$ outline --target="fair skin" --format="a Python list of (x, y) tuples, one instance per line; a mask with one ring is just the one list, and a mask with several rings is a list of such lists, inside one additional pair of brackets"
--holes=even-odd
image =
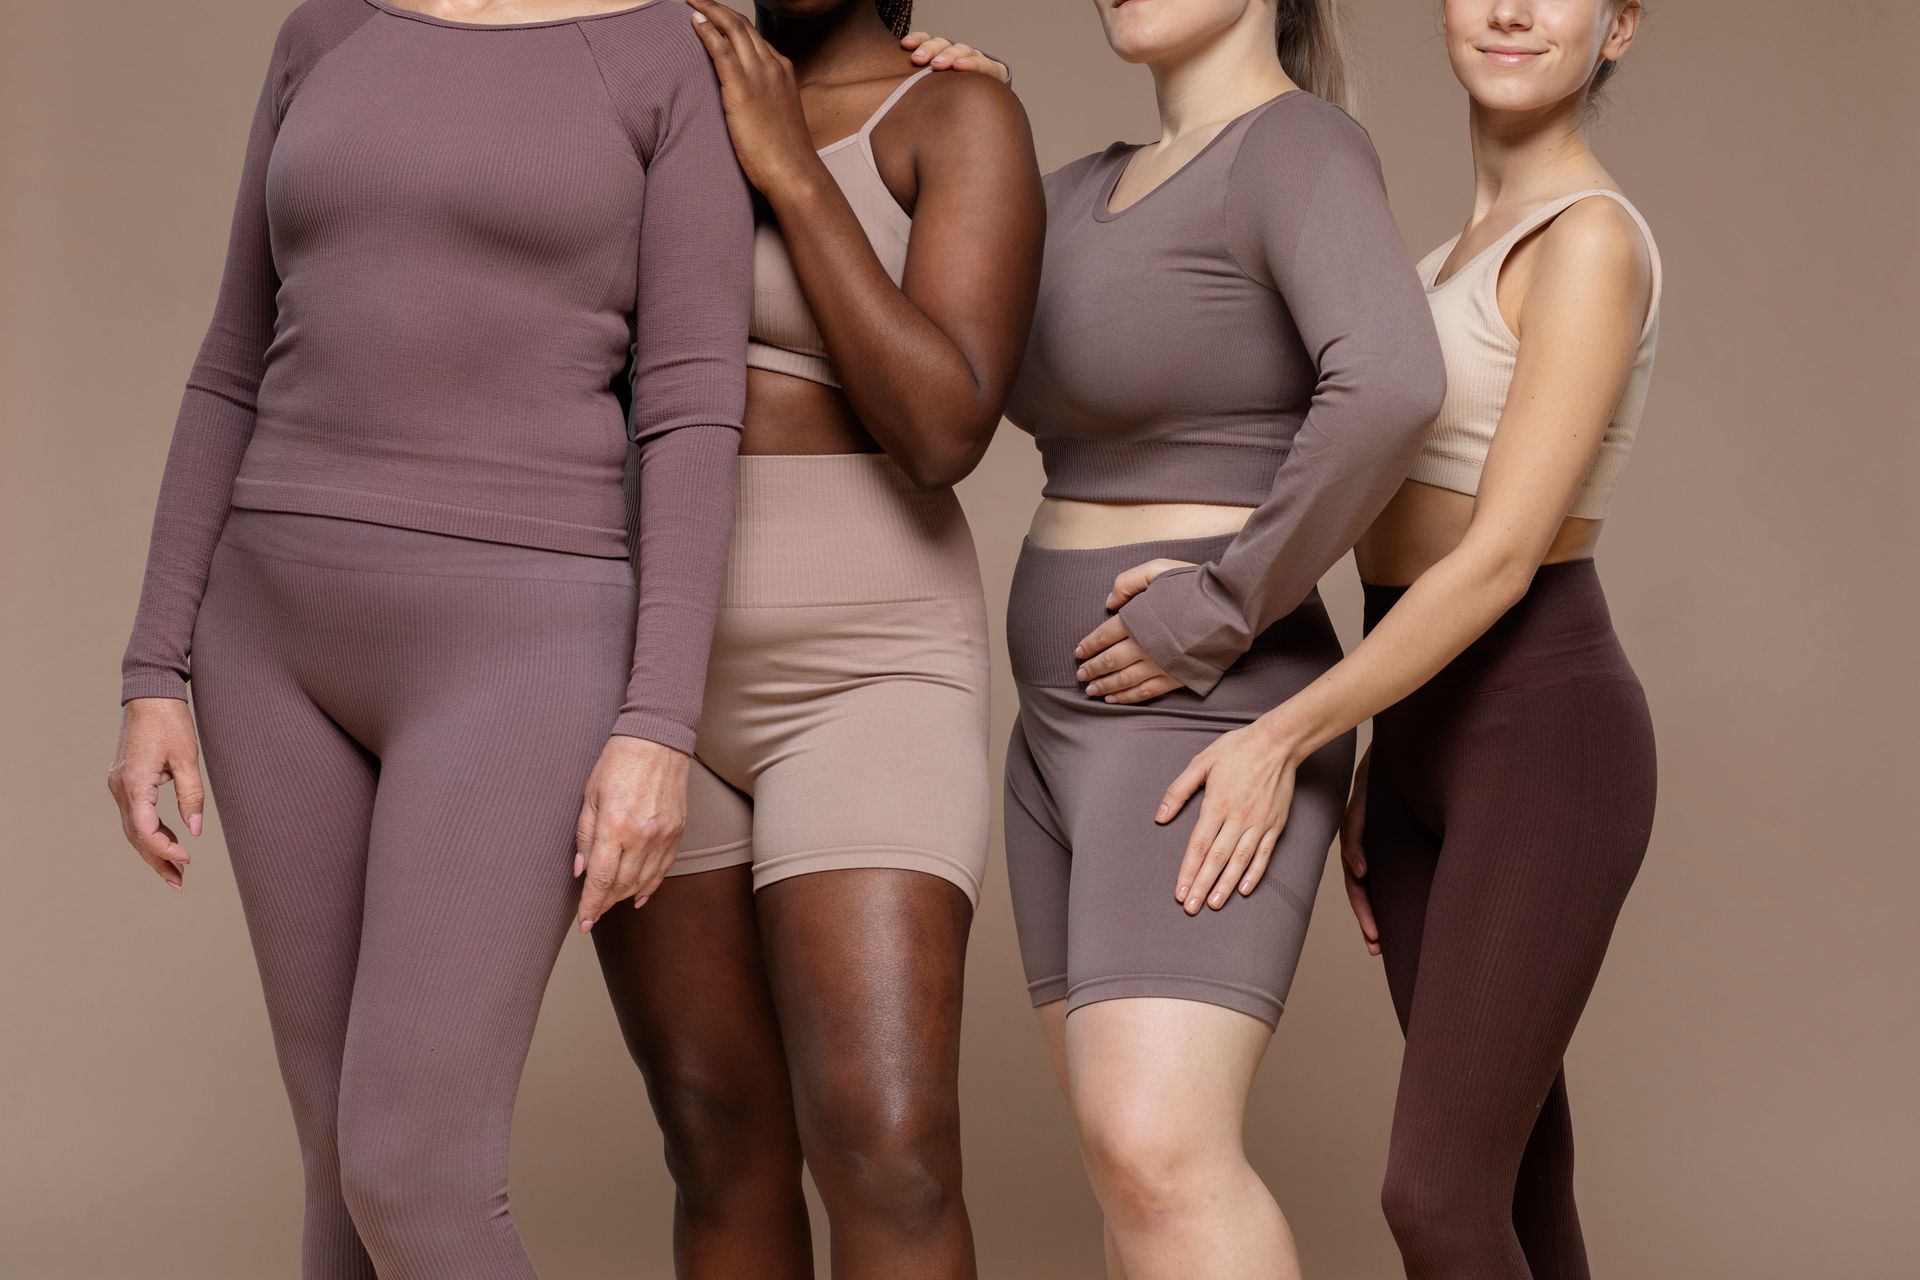
[[(1068, 1016), (1064, 1000), (1036, 1010), (1052, 1063), (1073, 1111), (1089, 1175), (1105, 1218), (1107, 1271), (1112, 1280), (1185, 1280), (1190, 1276), (1282, 1280), (1300, 1275), (1295, 1243), (1279, 1207), (1245, 1157), (1242, 1130), (1247, 1099), (1273, 1029), (1263, 1021), (1205, 1002), (1160, 998), (1124, 998), (1088, 1004)], [(1296, 87), (1275, 53), (1276, 10), (1271, 0), (1094, 0), (1110, 45), (1119, 56), (1152, 71), (1162, 136), (1136, 151), (1110, 202), (1116, 211), (1137, 201), (1174, 175), (1236, 117)], [(1234, 534), (1245, 523), (1250, 507), (1188, 503), (1111, 504), (1043, 498), (1027, 536), (1043, 548), (1090, 549), (1158, 539)], [(1079, 643), (1090, 694), (1114, 702), (1139, 702), (1176, 688), (1115, 618)], [(1155, 561), (1121, 574), (1105, 604), (1116, 609), (1177, 561)], [(1000, 67), (986, 60), (978, 69), (998, 75)]]
[[(1410, 588), (1355, 652), (1295, 697), (1203, 751), (1168, 788), (1156, 818), (1165, 823), (1201, 793), (1201, 817), (1174, 888), (1184, 902), (1202, 893), (1215, 908), (1256, 885), (1263, 867), (1238, 856), (1247, 831), (1276, 832), (1285, 824), (1297, 769), (1315, 750), (1416, 690), (1479, 637), (1524, 595), (1538, 566), (1592, 556), (1600, 523), (1566, 515), (1593, 462), (1630, 370), (1651, 300), (1652, 266), (1646, 242), (1628, 212), (1610, 199), (1579, 202), (1516, 247), (1500, 272), (1497, 303), (1521, 347), (1508, 399), (1475, 497), (1409, 481), (1355, 550), (1365, 581)], [(1475, 209), (1437, 279), (1441, 283), (1542, 205), (1566, 194), (1616, 185), (1592, 153), (1586, 130), (1589, 86), (1602, 58), (1618, 61), (1632, 44), (1639, 16), (1638, 4), (1601, 0), (1450, 0), (1445, 9), (1446, 42), (1456, 74), (1468, 91), (1475, 172)], [(1368, 950), (1379, 954), (1379, 936), (1366, 894), (1363, 840), (1367, 766), (1363, 760), (1341, 835), (1348, 895)]]

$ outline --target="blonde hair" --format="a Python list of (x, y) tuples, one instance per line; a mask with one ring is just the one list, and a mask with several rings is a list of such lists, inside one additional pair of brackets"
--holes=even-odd
[(1352, 113), (1355, 107), (1354, 84), (1340, 0), (1277, 0), (1277, 45), (1282, 66), (1292, 80), (1307, 91)]

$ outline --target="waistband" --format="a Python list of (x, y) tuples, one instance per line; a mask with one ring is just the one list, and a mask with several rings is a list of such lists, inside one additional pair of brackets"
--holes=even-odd
[(634, 588), (633, 572), (627, 559), (546, 550), (324, 515), (235, 507), (230, 511), (222, 532), (221, 546), (245, 553), (315, 567), (371, 572), (443, 577), (530, 579)]
[(982, 587), (972, 535), (959, 501), (951, 489), (922, 489), (885, 453), (812, 455), (751, 455), (741, 457), (732, 547), (722, 606), (744, 608), (876, 603), (981, 596)]
[[(1523, 598), (1413, 696), (1448, 695), (1589, 678), (1637, 678), (1617, 638), (1594, 560), (1586, 559), (1540, 566)], [(1370, 633), (1408, 588), (1365, 584), (1365, 627)]]
[[(1054, 549), (1023, 542), (1014, 573), (1006, 626), (1009, 655), (1016, 681), (1032, 687), (1078, 687), (1074, 644), (1112, 615), (1104, 606), (1115, 577), (1138, 564), (1163, 558), (1203, 564), (1219, 558), (1236, 535), (1228, 534), (1193, 538), (1167, 539), (1092, 549)], [(1326, 663), (1339, 660), (1339, 643), (1316, 590), (1292, 613), (1262, 633), (1231, 670), (1311, 662)]]

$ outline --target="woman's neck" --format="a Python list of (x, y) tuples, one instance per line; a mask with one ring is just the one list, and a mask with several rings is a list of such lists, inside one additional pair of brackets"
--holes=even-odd
[(1480, 221), (1492, 211), (1532, 205), (1574, 189), (1612, 183), (1591, 149), (1584, 121), (1586, 106), (1584, 96), (1578, 96), (1534, 112), (1497, 111), (1470, 100), (1470, 136), (1475, 174), (1474, 222)]
[(1219, 126), (1296, 87), (1279, 62), (1270, 7), (1252, 4), (1231, 28), (1198, 45), (1150, 63), (1159, 111), (1163, 146), (1173, 144), (1192, 133)]
[(814, 18), (783, 18), (767, 10), (759, 10), (759, 29), (768, 42), (793, 62), (797, 80), (803, 84), (815, 79), (836, 80), (862, 78), (887, 66), (888, 54), (895, 63), (905, 60), (897, 41), (880, 20), (876, 8), (867, 0), (850, 0), (837, 8)]

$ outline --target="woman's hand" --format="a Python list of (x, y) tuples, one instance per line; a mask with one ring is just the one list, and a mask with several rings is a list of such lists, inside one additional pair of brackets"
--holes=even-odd
[(926, 33), (916, 31), (902, 38), (902, 47), (912, 52), (912, 61), (919, 65), (932, 67), (937, 70), (952, 70), (986, 74), (1004, 83), (1011, 83), (1011, 72), (1008, 67), (969, 45)]
[(1292, 751), (1264, 719), (1221, 735), (1191, 761), (1164, 793), (1154, 820), (1161, 825), (1171, 822), (1189, 800), (1204, 788), (1200, 812), (1176, 877), (1176, 897), (1190, 916), (1199, 914), (1203, 904), (1219, 910), (1236, 890), (1243, 896), (1250, 895), (1261, 881), (1289, 814), (1298, 768)]
[(1358, 764), (1349, 803), (1339, 831), (1344, 882), (1350, 903), (1370, 955), (1379, 956), (1381, 952), (1378, 928), (1372, 910), (1366, 881), (1367, 865), (1362, 846), (1367, 787), (1371, 753), (1371, 748)]
[[(1082, 661), (1075, 678), (1086, 682), (1088, 696), (1101, 696), (1110, 704), (1140, 703), (1183, 686), (1165, 672), (1133, 638), (1124, 620), (1115, 615), (1079, 641), (1073, 656)], [(1186, 562), (1159, 558), (1134, 567), (1119, 575), (1104, 606), (1109, 610), (1117, 610), (1168, 570), (1191, 566)]]
[(769, 45), (746, 18), (717, 0), (686, 0), (694, 10), (695, 29), (715, 66), (730, 134), (742, 170), (755, 188), (767, 195), (822, 168), (809, 131), (790, 60)]
[(139, 855), (173, 889), (181, 892), (190, 854), (158, 816), (158, 796), (161, 784), (172, 781), (180, 818), (191, 835), (198, 836), (202, 832), (204, 794), (194, 722), (186, 701), (168, 698), (137, 698), (126, 703), (116, 755), (108, 772), (107, 786), (119, 809), (125, 837)]
[(685, 826), (690, 757), (663, 745), (625, 735), (609, 739), (589, 780), (577, 824), (574, 875), (585, 879), (579, 912), (580, 930), (587, 933), (608, 909), (629, 897), (642, 906), (659, 886), (673, 862)]

